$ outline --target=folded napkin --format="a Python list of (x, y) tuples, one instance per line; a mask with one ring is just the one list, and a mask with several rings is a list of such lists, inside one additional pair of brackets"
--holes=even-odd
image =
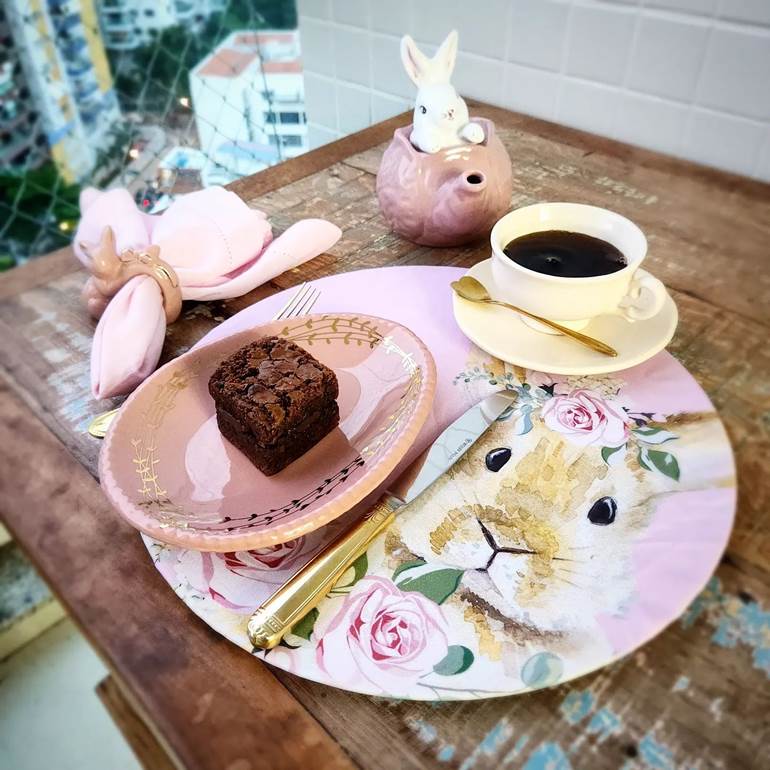
[[(91, 357), (91, 388), (95, 398), (105, 398), (129, 392), (155, 369), (162, 349), (167, 320), (161, 286), (151, 275), (134, 275), (119, 287), (99, 279), (94, 255), (107, 244), (118, 255), (146, 252), (151, 246), (159, 249), (160, 260), (174, 271), (183, 300), (217, 300), (240, 296), (282, 273), (326, 251), (339, 239), (342, 231), (334, 224), (317, 218), (298, 221), (275, 240), (265, 214), (250, 207), (234, 193), (218, 186), (188, 194), (173, 202), (161, 215), (148, 215), (138, 210), (128, 190), (114, 189), (104, 193), (89, 187), (80, 195), (81, 219), (74, 240), (74, 252), (87, 269), (97, 273), (85, 284), (84, 299), (90, 313), (100, 319), (93, 339)], [(113, 231), (114, 243), (104, 236), (106, 227)]]

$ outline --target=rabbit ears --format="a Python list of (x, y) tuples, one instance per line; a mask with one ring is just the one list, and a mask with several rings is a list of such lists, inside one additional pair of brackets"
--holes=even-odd
[(429, 58), (421, 52), (414, 41), (408, 34), (401, 39), (401, 58), (407, 73), (412, 81), (419, 87), (426, 84), (449, 83), (455, 65), (458, 43), (458, 32), (453, 29), (442, 43), (433, 58)]

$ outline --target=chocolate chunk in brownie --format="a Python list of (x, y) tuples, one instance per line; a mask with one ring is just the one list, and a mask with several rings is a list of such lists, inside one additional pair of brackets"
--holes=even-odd
[(209, 380), (209, 391), (215, 403), (219, 429), (223, 435), (242, 451), (265, 475), (273, 475), (306, 452), (339, 424), (339, 412), (337, 404), (338, 385), (335, 373), (293, 342), (278, 337), (265, 337), (239, 349), (221, 363)]

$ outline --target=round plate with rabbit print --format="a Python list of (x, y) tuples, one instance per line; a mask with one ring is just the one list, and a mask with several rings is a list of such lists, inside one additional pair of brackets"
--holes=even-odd
[[(450, 268), (408, 267), (359, 272), (320, 280), (321, 306), (386, 314), (415, 329), (435, 356), (438, 379), (433, 411), (411, 452), (427, 445), (447, 423), (489, 392), (505, 387), (517, 392), (518, 401), (445, 477), (399, 514), (394, 525), (345, 574), (322, 605), (295, 626), (279, 647), (256, 656), (308, 679), (372, 695), (414, 699), (472, 699), (513, 694), (562, 683), (613, 662), (652, 638), (682, 613), (706, 583), (721, 556), (731, 530), (735, 504), (734, 464), (728, 438), (710, 401), (687, 371), (666, 352), (621, 373), (590, 376), (553, 376), (506, 365), (478, 350), (453, 326), (449, 283), (463, 272)], [(233, 642), (250, 650), (245, 628), (248, 614), (348, 521), (338, 520), (328, 527), (277, 546), (222, 555), (170, 548), (146, 539), (147, 547), (163, 576), (196, 615)], [(273, 297), (227, 321), (215, 334), (232, 333), (270, 315), (282, 300)]]

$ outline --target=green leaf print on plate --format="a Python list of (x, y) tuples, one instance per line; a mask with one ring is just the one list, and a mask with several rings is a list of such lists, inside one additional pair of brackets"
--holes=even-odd
[(290, 632), (292, 635), (300, 637), (308, 641), (313, 630), (316, 621), (319, 616), (319, 610), (314, 608), (307, 613), (304, 617), (293, 626)]
[(458, 586), (464, 571), (450, 568), (444, 568), (422, 574), (413, 578), (406, 577), (396, 585), (404, 592), (415, 591), (420, 593), (438, 604), (442, 604), (446, 599), (454, 593)]
[(435, 665), (433, 669), (435, 673), (446, 676), (456, 675), (462, 673), (468, 669), (474, 661), (474, 655), (470, 649), (461, 645), (449, 645), (447, 655), (440, 662)]
[(675, 481), (679, 481), (680, 475), (680, 469), (675, 456), (667, 452), (650, 449), (644, 447), (639, 449), (639, 462), (641, 466), (647, 470), (655, 469)]

